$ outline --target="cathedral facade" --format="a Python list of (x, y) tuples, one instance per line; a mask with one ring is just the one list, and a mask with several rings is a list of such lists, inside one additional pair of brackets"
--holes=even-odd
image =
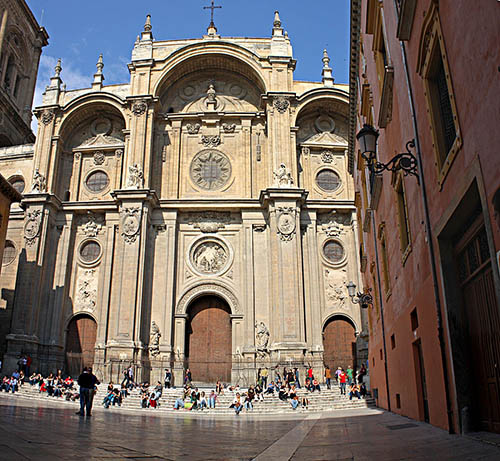
[(244, 384), (255, 379), (256, 370), (263, 367), (312, 365), (321, 375), (324, 364), (348, 366), (363, 357), (364, 320), (359, 306), (350, 300), (346, 286), (350, 280), (359, 285), (357, 225), (353, 180), (348, 171), (347, 142), (349, 106), (348, 85), (335, 84), (325, 51), (321, 82), (294, 81), (295, 64), (291, 44), (276, 13), (270, 38), (221, 38), (212, 22), (202, 39), (166, 41), (154, 40), (149, 16), (132, 52), (129, 83), (104, 86), (103, 60), (100, 56), (91, 88), (67, 90), (62, 81), (60, 62), (43, 96), (43, 105), (34, 110), (39, 122), (36, 143), (1, 150), (0, 165), (4, 176), (25, 180), (23, 208), (12, 209), (7, 238), (16, 251), (13, 259), (2, 263), (2, 308), (11, 321), (2, 346), (6, 367), (13, 367), (22, 353), (31, 355), (35, 368), (49, 372), (61, 367), (75, 374), (82, 365), (92, 364), (100, 378), (118, 380), (124, 368), (132, 363), (140, 379), (156, 380), (170, 367), (178, 384), (189, 367), (196, 382), (232, 381)]

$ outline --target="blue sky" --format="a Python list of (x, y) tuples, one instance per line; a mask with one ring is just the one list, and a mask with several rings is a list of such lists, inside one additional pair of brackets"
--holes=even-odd
[[(90, 87), (99, 53), (103, 53), (105, 84), (128, 82), (129, 76), (127, 67), (135, 39), (142, 29), (146, 14), (152, 14), (153, 35), (156, 40), (163, 40), (202, 37), (210, 20), (209, 11), (201, 8), (210, 4), (210, 0), (84, 0), (26, 0), (39, 22), (50, 34), (49, 45), (43, 49), (38, 78), (35, 106), (41, 102), (41, 93), (48, 82), (57, 58), (61, 56), (63, 70), (61, 75), (68, 89)], [(321, 80), (322, 50), (326, 47), (330, 55), (335, 82), (348, 83), (349, 19), (349, 0), (218, 0), (215, 5), (223, 5), (222, 9), (215, 10), (215, 23), (221, 36), (268, 37), (271, 33), (274, 11), (279, 10), (283, 26), (291, 39), (297, 66), (294, 79), (317, 81)]]

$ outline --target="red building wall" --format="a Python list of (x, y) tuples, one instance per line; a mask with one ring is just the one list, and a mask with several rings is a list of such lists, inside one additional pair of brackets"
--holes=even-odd
[[(500, 139), (497, 126), (500, 119), (500, 48), (497, 43), (500, 23), (500, 4), (496, 2), (480, 2), (481, 6), (472, 7), (466, 0), (418, 0), (416, 4), (409, 40), (404, 42), (418, 130), (414, 129), (401, 43), (397, 37), (398, 11), (394, 0), (361, 1), (361, 50), (357, 67), (358, 101), (358, 130), (369, 120), (362, 113), (362, 84), (369, 84), (373, 110), (373, 124), (376, 129), (382, 97), (373, 44), (378, 34), (367, 33), (367, 19), (380, 2), (388, 58), (394, 69), (394, 84), (392, 94), (392, 120), (380, 132), (378, 140), (378, 158), (384, 163), (400, 152), (404, 152), (406, 143), (418, 135), (422, 157), (422, 166), (428, 198), (431, 235), (426, 232), (426, 219), (422, 196), (422, 185), (412, 176), (404, 177), (404, 182), (411, 239), (411, 249), (405, 261), (401, 254), (396, 201), (391, 172), (384, 172), (380, 200), (370, 227), (362, 236), (367, 265), (364, 275), (365, 286), (374, 289), (371, 269), (382, 278), (379, 304), (383, 304), (387, 357), (384, 356), (381, 319), (377, 319), (376, 307), (369, 307), (370, 329), (369, 359), (371, 387), (378, 389), (378, 405), (388, 409), (384, 359), (387, 363), (391, 410), (416, 419), (424, 419), (422, 406), (417, 397), (419, 390), (418, 371), (415, 366), (413, 343), (419, 341), (422, 348), (427, 391), (430, 423), (448, 429), (443, 366), (438, 334), (438, 317), (433, 283), (437, 283), (440, 296), (444, 343), (450, 383), (448, 389), (453, 417), (452, 430), (460, 430), (460, 418), (450, 341), (447, 309), (449, 303), (442, 272), (449, 270), (440, 247), (440, 238), (459, 211), (459, 204), (475, 181), (484, 213), (484, 220), (492, 255), (500, 250), (500, 233), (493, 219), (492, 196), (500, 186), (500, 157), (495, 147)], [(438, 183), (438, 173), (423, 78), (419, 75), (417, 67), (425, 18), (434, 2), (437, 6), (458, 118), (462, 143), (441, 187)], [(378, 234), (380, 223), (385, 223), (385, 234), (391, 287), (389, 296), (385, 293), (383, 276), (376, 269), (375, 240), (379, 254), (380, 268), (382, 264), (380, 239), (373, 232)], [(355, 179), (361, 200), (359, 222), (365, 221), (366, 209), (371, 207), (369, 186), (365, 199), (357, 145), (355, 152)], [(434, 243), (437, 280), (433, 279), (428, 239)], [(500, 290), (497, 264), (493, 267), (497, 308)], [(418, 328), (413, 332), (411, 324), (411, 313), (416, 307), (418, 315)]]

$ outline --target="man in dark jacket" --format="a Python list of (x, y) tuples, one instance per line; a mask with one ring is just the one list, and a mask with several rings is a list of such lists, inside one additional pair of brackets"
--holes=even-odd
[(93, 390), (93, 380), (92, 375), (87, 367), (85, 367), (82, 373), (79, 377), (77, 381), (80, 388), (80, 411), (76, 413), (81, 416), (85, 416), (85, 408), (87, 413), (87, 416), (91, 416), (91, 390)]

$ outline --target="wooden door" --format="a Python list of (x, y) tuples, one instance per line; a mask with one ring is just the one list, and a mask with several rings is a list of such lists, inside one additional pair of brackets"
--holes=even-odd
[(455, 252), (457, 260), (458, 275), (463, 295), (463, 308), (468, 336), (468, 347), (470, 354), (472, 392), (471, 401), (476, 403), (471, 413), (478, 429), (500, 432), (500, 321), (499, 308), (496, 301), (493, 279), (492, 265), (484, 223), (480, 219), (464, 236), (455, 246)]
[(348, 321), (340, 318), (334, 318), (329, 320), (324, 329), (323, 334), (324, 360), (325, 365), (328, 365), (332, 371), (332, 377), (337, 368), (342, 367), (346, 371), (348, 366), (352, 366), (354, 371), (356, 364), (356, 356), (355, 329)]
[(72, 319), (68, 327), (66, 343), (66, 372), (72, 376), (76, 376), (80, 374), (83, 367), (92, 366), (94, 361), (94, 352), (97, 329), (97, 324), (90, 316), (79, 316)]
[(228, 305), (220, 298), (213, 296), (205, 296), (194, 302), (189, 309), (189, 321), (187, 325), (186, 346), (187, 365), (191, 370), (193, 382), (214, 383), (218, 380), (228, 383), (231, 379), (232, 355), (232, 338), (230, 312)]

